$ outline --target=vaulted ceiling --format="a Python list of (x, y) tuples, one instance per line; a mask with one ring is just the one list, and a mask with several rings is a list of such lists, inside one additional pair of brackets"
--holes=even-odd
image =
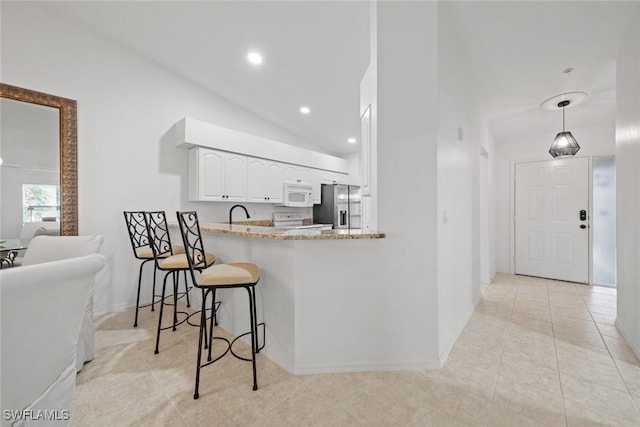
[[(640, 2), (596, 1), (476, 1), (460, 2), (449, 2), (455, 24), (465, 42), (476, 80), (476, 89), (496, 140), (505, 142), (523, 135), (549, 132), (551, 139), (563, 124), (560, 111), (547, 111), (540, 108), (541, 101), (558, 94), (573, 91), (586, 91), (590, 96), (580, 104), (567, 109), (567, 126), (574, 127), (606, 125), (615, 122), (615, 62), (621, 45), (630, 25), (630, 21), (640, 6)], [(569, 73), (563, 73), (568, 68), (574, 69)]]
[[(369, 62), (369, 1), (316, 2), (237, 2), (53, 2), (46, 5), (120, 44), (128, 47), (333, 154), (342, 155), (358, 150), (358, 145), (348, 144), (346, 138), (359, 136), (359, 83)], [(548, 1), (447, 1), (442, 7), (449, 7), (454, 24), (466, 49), (475, 80), (476, 93), (496, 140), (507, 141), (524, 133), (556, 131), (561, 123), (559, 113), (540, 110), (539, 105), (544, 99), (560, 93), (577, 90), (589, 92), (589, 98), (567, 115), (567, 124), (574, 127), (612, 123), (615, 116), (615, 58), (639, 3), (635, 1), (570, 1), (566, 2)], [(261, 67), (251, 67), (246, 60), (246, 54), (253, 49), (260, 51), (265, 59)], [(303, 104), (311, 107), (311, 114), (301, 115), (299, 109)], [(572, 73), (563, 73), (566, 68), (573, 68)]]

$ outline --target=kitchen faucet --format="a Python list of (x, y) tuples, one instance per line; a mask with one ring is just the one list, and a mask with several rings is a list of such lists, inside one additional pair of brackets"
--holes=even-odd
[(230, 208), (229, 215), (229, 225), (233, 224), (232, 223), (232, 214), (234, 209), (238, 207), (242, 208), (245, 212), (246, 216), (246, 218), (250, 218), (250, 216), (247, 210), (243, 205), (237, 204)]

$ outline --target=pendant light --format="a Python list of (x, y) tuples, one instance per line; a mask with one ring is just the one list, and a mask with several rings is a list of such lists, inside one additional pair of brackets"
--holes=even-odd
[(562, 108), (563, 114), (563, 131), (557, 134), (548, 152), (554, 157), (559, 157), (574, 156), (580, 149), (580, 147), (576, 140), (571, 133), (572, 132), (565, 131), (565, 107), (570, 105), (571, 101), (567, 100), (563, 100), (557, 104), (558, 108)]

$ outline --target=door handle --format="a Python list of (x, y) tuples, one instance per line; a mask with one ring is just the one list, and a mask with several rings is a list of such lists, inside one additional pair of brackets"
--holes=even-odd
[(587, 215), (586, 210), (580, 210), (579, 213), (579, 217), (581, 221), (585, 221), (587, 219)]

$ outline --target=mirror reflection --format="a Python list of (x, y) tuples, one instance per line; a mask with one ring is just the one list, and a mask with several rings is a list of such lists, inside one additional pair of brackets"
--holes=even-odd
[(60, 114), (58, 109), (4, 98), (0, 102), (1, 117), (0, 122), (0, 156), (2, 163), (0, 170), (0, 196), (2, 201), (0, 209), (0, 238), (5, 239), (23, 239), (25, 245), (36, 233), (43, 234), (56, 235), (60, 233), (60, 189), (59, 156)]
[(77, 235), (77, 110), (76, 101), (32, 90), (0, 83), (0, 268), (20, 265), (20, 257), (33, 237), (40, 235)]

